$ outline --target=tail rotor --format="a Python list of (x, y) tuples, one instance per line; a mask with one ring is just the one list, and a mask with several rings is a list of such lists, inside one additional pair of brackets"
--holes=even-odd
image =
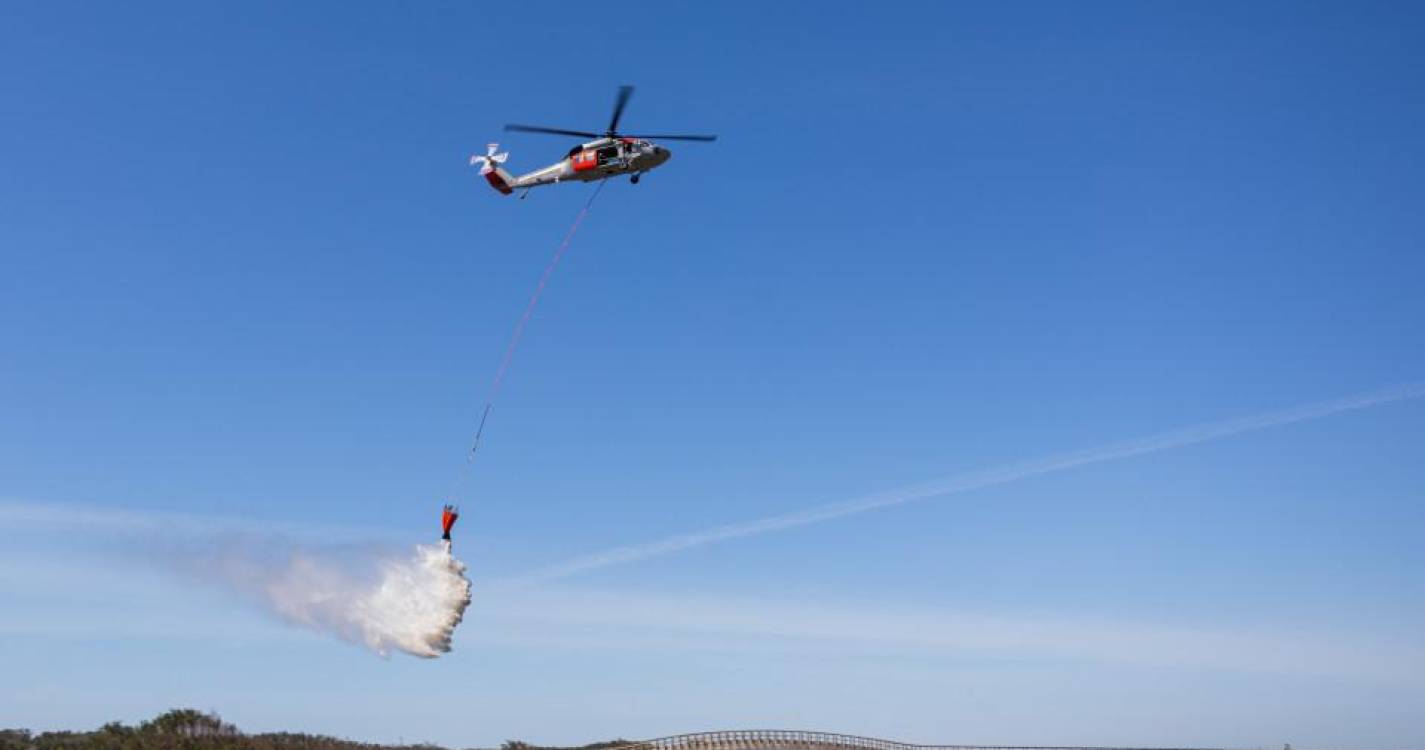
[(494, 171), (499, 164), (503, 164), (509, 156), (508, 152), (504, 152), (496, 153), (498, 149), (498, 143), (491, 143), (487, 145), (487, 153), (483, 155), (476, 154), (471, 156), (470, 165), (473, 166), (477, 164), (481, 165), (480, 174), (487, 175)]

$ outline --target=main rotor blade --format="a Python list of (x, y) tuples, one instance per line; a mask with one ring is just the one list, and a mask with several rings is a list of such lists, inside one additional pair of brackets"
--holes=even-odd
[(598, 138), (601, 134), (583, 131), (577, 131), (536, 126), (532, 126), (516, 124), (507, 124), (504, 129), (511, 132), (520, 132), (539, 133), (571, 136), (593, 138)]
[(674, 140), (711, 142), (717, 139), (717, 135), (630, 135), (626, 137), (654, 140)]
[(632, 85), (624, 85), (619, 88), (618, 94), (610, 123), (607, 132), (609, 135), (616, 133), (621, 116), (634, 89)]

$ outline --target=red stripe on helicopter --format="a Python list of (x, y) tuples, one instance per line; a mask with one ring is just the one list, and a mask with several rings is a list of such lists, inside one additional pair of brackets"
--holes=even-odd
[(574, 155), (571, 159), (572, 167), (576, 173), (596, 168), (598, 163), (596, 150), (587, 150)]

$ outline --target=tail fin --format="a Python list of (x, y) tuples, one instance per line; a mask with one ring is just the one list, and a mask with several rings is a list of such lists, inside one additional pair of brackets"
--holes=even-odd
[(490, 185), (503, 194), (512, 194), (514, 178), (499, 166), (506, 161), (509, 156), (508, 152), (496, 153), (499, 144), (492, 143), (487, 145), (487, 151), (485, 155), (473, 154), (470, 160), (471, 165), (481, 164), (481, 174), (485, 176)]
[(512, 176), (502, 168), (496, 167), (485, 173), (485, 176), (490, 185), (503, 194), (508, 195), (514, 191), (511, 185), (514, 182)]

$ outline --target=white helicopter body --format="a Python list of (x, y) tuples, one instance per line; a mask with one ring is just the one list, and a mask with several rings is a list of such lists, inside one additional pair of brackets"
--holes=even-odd
[(604, 134), (522, 125), (506, 125), (506, 131), (543, 133), (593, 138), (570, 150), (565, 158), (551, 165), (517, 176), (512, 175), (500, 166), (508, 159), (508, 153), (497, 153), (498, 144), (489, 144), (486, 154), (471, 156), (470, 165), (481, 164), (481, 172), (493, 188), (505, 195), (521, 190), (568, 181), (588, 182), (627, 174), (635, 185), (642, 174), (664, 164), (671, 156), (671, 150), (653, 143), (651, 139), (700, 141), (709, 142), (717, 138), (711, 135), (680, 135), (630, 136), (620, 135), (616, 130), (621, 115), (633, 90), (632, 86), (622, 86), (619, 91), (610, 125)]

